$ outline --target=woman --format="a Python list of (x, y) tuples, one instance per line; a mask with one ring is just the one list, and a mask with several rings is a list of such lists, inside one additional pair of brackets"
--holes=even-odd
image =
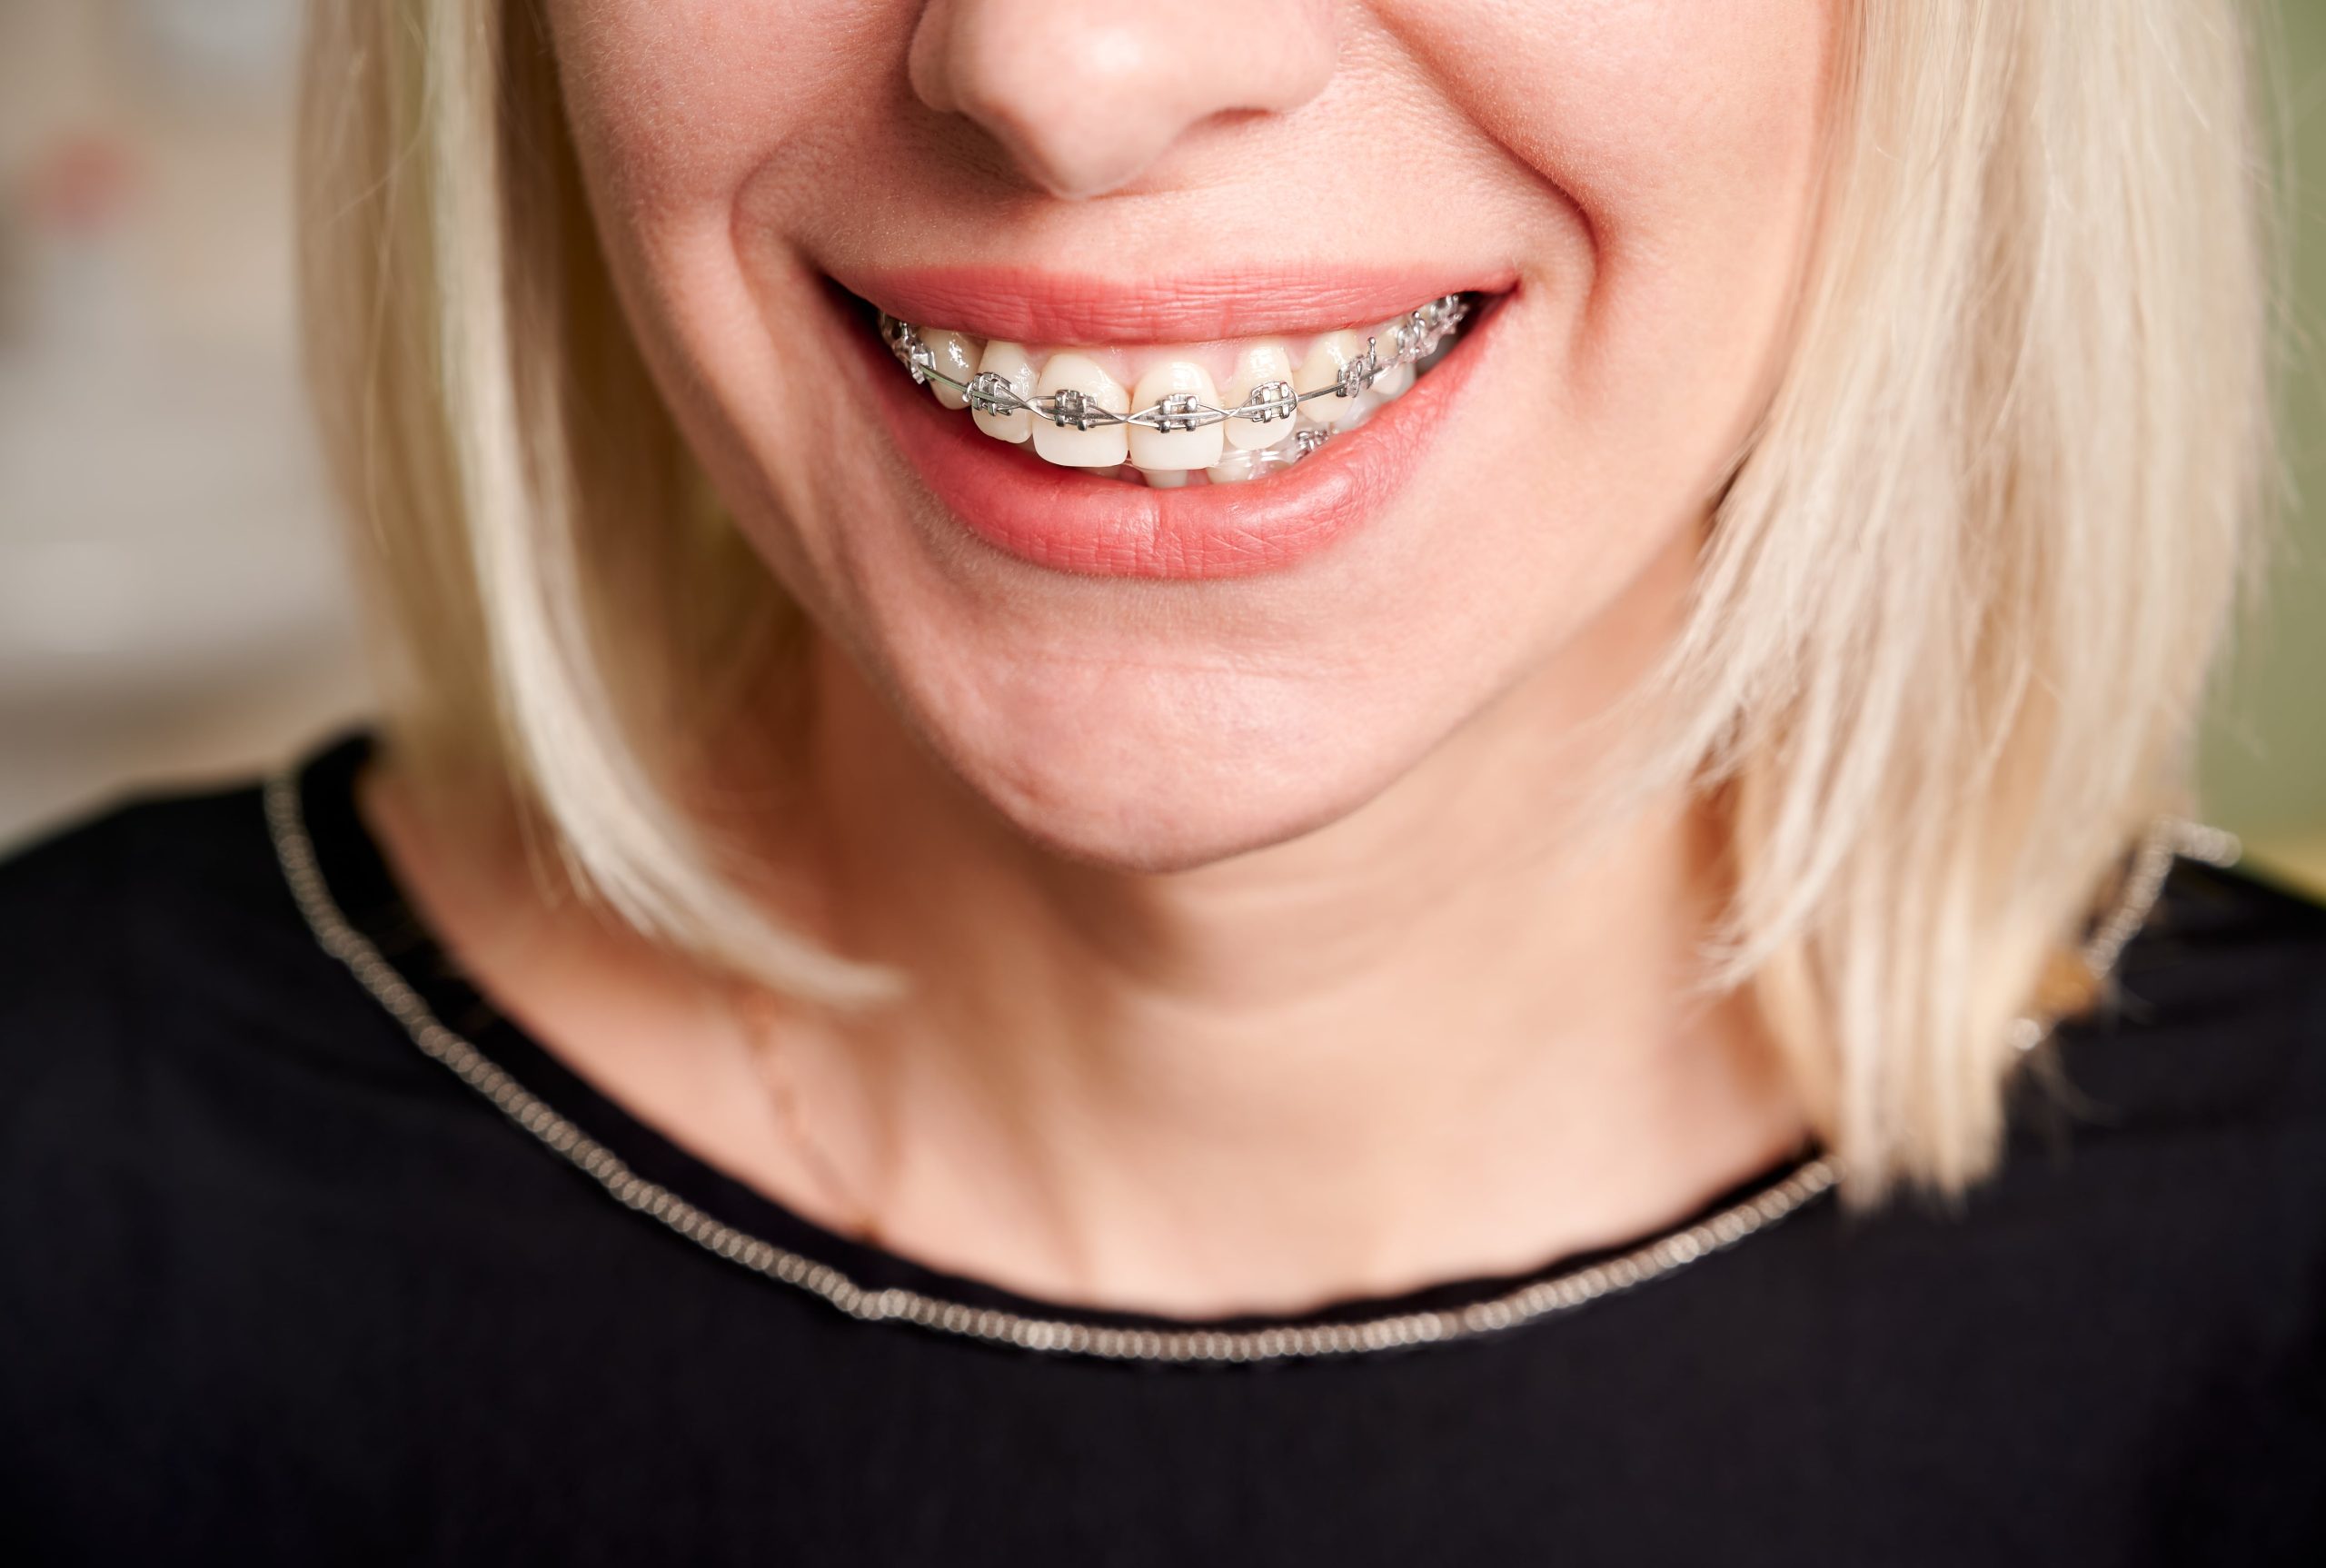
[(2190, 722), (2242, 559), (2262, 463), (2266, 355), (2245, 48), (2227, 0), (1498, 5), (1469, 0), (688, 4), (653, 0), (335, 0), (315, 12), (305, 137), (310, 342), (388, 677), (378, 729), (318, 745), (264, 786), (132, 805), (31, 852), (0, 879), (7, 946), (8, 1529), (47, 1558), (441, 1561), (2142, 1563), (2317, 1561), (2326, 1435), (2326, 915), (2240, 873), (2184, 809)]

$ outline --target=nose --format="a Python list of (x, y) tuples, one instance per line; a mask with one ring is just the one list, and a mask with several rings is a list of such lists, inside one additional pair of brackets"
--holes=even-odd
[(932, 109), (963, 115), (992, 135), (1032, 182), (1060, 198), (1092, 197), (1130, 184), (1191, 130), (1222, 114), (1238, 111), (1285, 113), (1314, 98), (1332, 77), (1338, 51), (1337, 0), (929, 0), (911, 39), (908, 70), (916, 95)]

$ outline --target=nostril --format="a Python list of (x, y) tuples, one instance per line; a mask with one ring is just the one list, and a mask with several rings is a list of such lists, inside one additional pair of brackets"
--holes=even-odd
[(1029, 27), (1013, 14), (965, 0), (940, 14), (934, 6), (915, 38), (910, 66), (915, 93), (929, 106), (971, 121), (1000, 145), (1030, 181), (1062, 199), (1093, 196), (1129, 182), (1187, 128), (1187, 115), (1175, 112), (1174, 63), (1159, 54), (1142, 28), (1104, 21)]
[[(1028, 178), (1056, 196), (1095, 196), (1131, 183), (1192, 128), (1228, 113), (1283, 113), (1316, 96), (1333, 74), (1337, 44), (1331, 6), (1290, 5), (1284, 15), (1314, 22), (1266, 29), (1240, 49), (1218, 48), (1224, 27), (1204, 25), (1204, 0), (1179, 0), (1174, 7), (1061, 7), (1048, 0), (931, 0), (913, 34), (907, 65), (912, 87), (924, 104), (975, 123), (1008, 152)], [(1223, 8), (1221, 19), (1244, 13), (1241, 5)]]

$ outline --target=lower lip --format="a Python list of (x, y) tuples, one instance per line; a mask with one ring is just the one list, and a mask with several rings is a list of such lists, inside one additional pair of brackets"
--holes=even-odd
[(1025, 444), (1001, 442), (979, 432), (967, 411), (947, 411), (910, 379), (870, 332), (851, 322), (850, 334), (867, 359), (879, 405), (892, 439), (929, 491), (969, 533), (1002, 552), (1046, 570), (1087, 576), (1183, 580), (1233, 578), (1281, 570), (1325, 551), (1387, 507), (1417, 466), (1432, 437), (1467, 382), (1491, 309), (1449, 353), (1399, 398), (1290, 470), (1252, 481), (1161, 490), (1045, 462)]

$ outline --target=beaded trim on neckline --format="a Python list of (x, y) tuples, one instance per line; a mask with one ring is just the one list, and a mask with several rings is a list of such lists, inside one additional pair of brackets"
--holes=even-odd
[[(840, 1268), (748, 1234), (642, 1175), (441, 1020), (417, 988), (335, 903), (308, 826), (303, 795), (307, 761), (278, 770), (263, 785), (263, 809), (278, 860), (297, 908), (321, 948), (339, 962), (426, 1056), (445, 1067), (551, 1152), (579, 1169), (617, 1202), (744, 1269), (820, 1298), (860, 1321), (894, 1321), (942, 1335), (1048, 1354), (1122, 1362), (1242, 1364), (1359, 1356), (1412, 1346), (1453, 1343), (1506, 1332), (1661, 1278), (1781, 1223), (1831, 1191), (1840, 1180), (1839, 1161), (1824, 1154), (1804, 1158), (1756, 1191), (1691, 1224), (1606, 1257), (1458, 1306), (1332, 1322), (1291, 1321), (1236, 1327), (1124, 1326), (982, 1306), (908, 1288), (870, 1288)], [(2138, 867), (2092, 947), (2095, 972), (2105, 973), (2160, 895), (2162, 875), (2149, 875), (2161, 853), (2167, 867), (2175, 850), (2210, 860), (2223, 854), (2217, 831), (2164, 818), (2144, 841)]]

